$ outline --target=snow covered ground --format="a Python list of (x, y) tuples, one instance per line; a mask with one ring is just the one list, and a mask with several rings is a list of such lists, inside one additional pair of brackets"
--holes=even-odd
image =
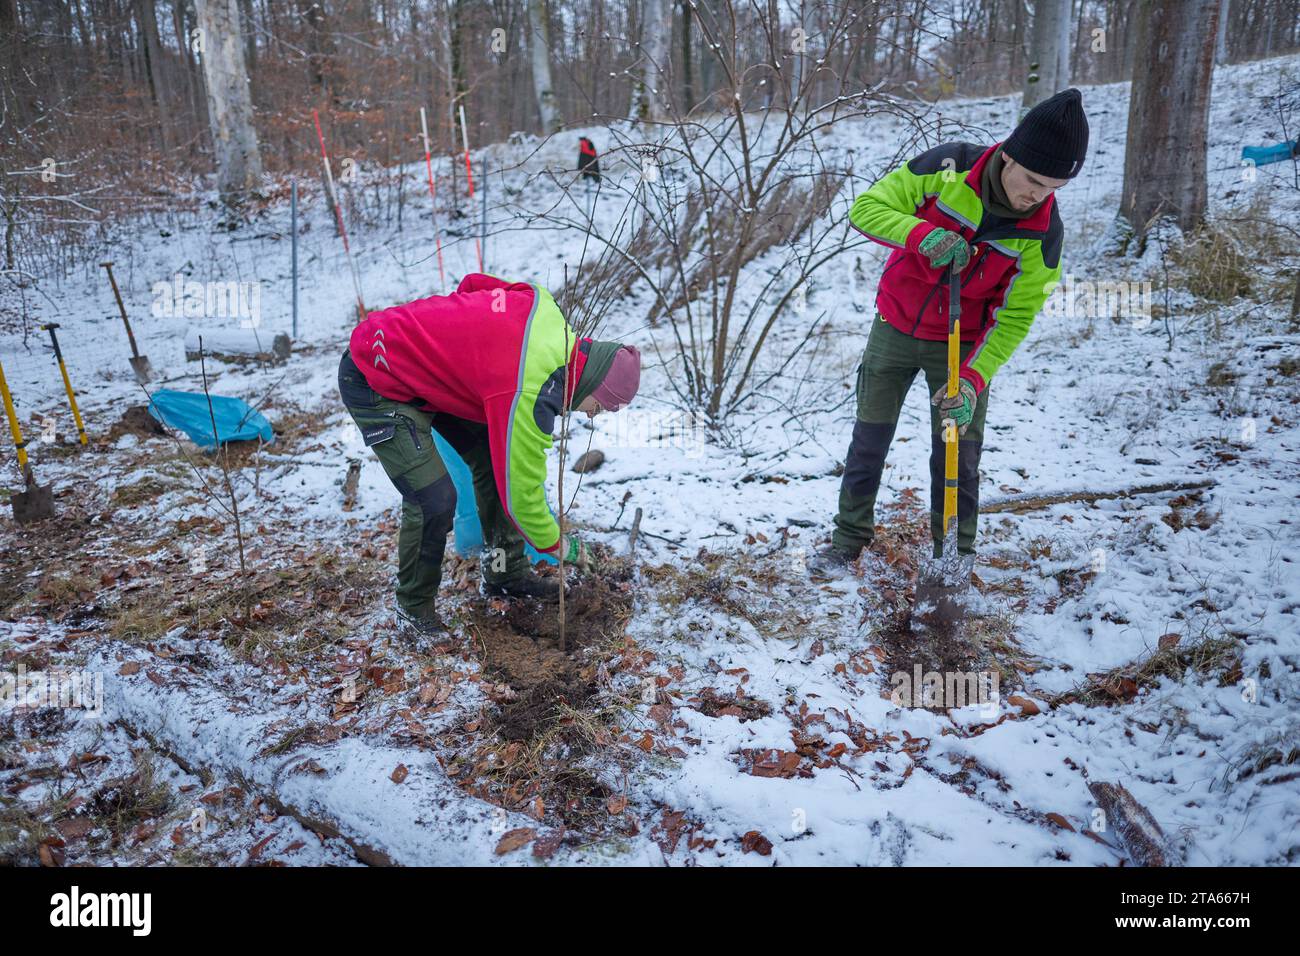
[[(599, 712), (592, 751), (567, 755), (592, 773), (602, 819), (533, 798), (509, 767), (526, 759), (490, 717), (522, 692), (488, 662), (468, 624), (461, 643), (418, 658), (392, 640), (384, 575), (392, 557), (397, 497), (335, 397), (336, 363), (355, 318), (351, 277), (318, 191), (303, 196), (299, 335), (287, 366), (208, 366), (211, 389), (259, 403), (283, 434), (241, 465), (240, 508), (260, 591), (255, 608), (218, 607), (239, 572), (232, 525), (198, 485), (220, 472), (167, 437), (107, 434), (126, 406), (145, 399), (130, 377), (117, 309), (93, 254), (72, 278), (25, 297), (32, 321), (57, 321), (93, 444), (82, 452), (50, 436), (70, 433), (60, 380), (39, 331), (24, 346), (10, 293), (0, 355), (33, 446), (38, 479), (57, 488), (58, 519), (28, 530), (5, 520), (4, 669), (80, 668), (102, 679), (104, 715), (42, 709), (0, 716), (0, 858), (136, 862), (437, 863), (1116, 865), (1129, 857), (1087, 783), (1122, 783), (1162, 826), (1175, 859), (1201, 865), (1291, 864), (1300, 859), (1300, 626), (1296, 545), (1300, 334), (1288, 329), (1283, 263), (1257, 262), (1254, 294), (1222, 305), (1175, 287), (1166, 305), (1158, 248), (1139, 260), (1103, 256), (1122, 181), (1127, 85), (1085, 89), (1094, 147), (1081, 176), (1058, 194), (1066, 227), (1065, 269), (1075, 283), (1152, 281), (1155, 318), (1046, 313), (993, 384), (982, 468), (982, 500), (1170, 484), (1202, 487), (984, 514), (979, 545), (980, 651), (970, 668), (999, 676), (998, 699), (964, 708), (902, 707), (889, 695), (913, 661), (933, 660), (896, 631), (927, 484), (927, 395), (914, 385), (887, 466), (880, 504), (884, 545), (845, 581), (810, 582), (802, 561), (827, 540), (852, 420), (851, 380), (866, 338), (883, 248), (860, 243), (817, 274), (805, 308), (781, 320), (769, 351), (781, 357), (825, 311), (827, 344), (816, 367), (783, 377), (732, 422), (730, 444), (703, 441), (698, 431), (659, 447), (643, 439), (675, 414), (668, 366), (649, 364), (635, 408), (576, 427), (575, 444), (604, 450), (606, 465), (585, 478), (572, 515), (590, 537), (625, 555), (633, 510), (643, 509), (636, 569), (618, 591), (634, 603), (612, 648), (588, 648), (595, 694), (566, 719)], [(153, 315), (155, 282), (258, 282), (262, 331), (289, 330), (288, 203), (233, 232), (213, 231), (208, 211), (127, 225), (111, 255), (142, 348), (174, 389), (201, 389), (196, 363), (183, 361), (184, 316)], [(499, 144), (484, 151), (491, 170), (486, 271), (558, 286), (581, 253), (583, 236), (531, 217), (555, 198), (540, 171), (569, 163), (577, 132), (552, 143)], [(1209, 149), (1211, 215), (1294, 220), (1300, 205), (1291, 163), (1242, 173), (1239, 147), (1281, 138), (1261, 104), (1300, 57), (1227, 67), (1216, 75)], [(412, 166), (404, 229), (353, 222), (352, 243), (371, 308), (439, 290), (419, 167)], [(846, 120), (818, 148), (858, 171), (835, 202), (849, 204), (897, 147), (894, 122)], [(670, 333), (643, 322), (651, 299), (637, 288), (600, 332), (670, 355)], [(939, 103), (938, 112), (1000, 138), (1014, 123), (1016, 97)], [(451, 564), (446, 603), (469, 621), (486, 621), (468, 566)], [(473, 211), (444, 241), (450, 283), (474, 268)], [(357, 509), (340, 509), (347, 458), (361, 460)], [(607, 192), (595, 215), (608, 225), (623, 203)], [(780, 260), (763, 256), (746, 268), (755, 277)], [(11, 457), (0, 483), (22, 485)], [(139, 792), (123, 811), (122, 780)]]

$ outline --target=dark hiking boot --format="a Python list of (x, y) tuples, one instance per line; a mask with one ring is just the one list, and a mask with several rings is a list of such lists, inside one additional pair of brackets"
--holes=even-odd
[(549, 577), (541, 577), (530, 573), (503, 581), (483, 583), (483, 594), (492, 597), (523, 598), (545, 602), (559, 602), (559, 583), (557, 578)]
[(395, 618), (398, 626), (397, 631), (398, 637), (414, 650), (422, 652), (446, 640), (449, 636), (449, 632), (445, 624), (436, 613), (421, 615), (415, 615), (404, 609), (399, 605), (395, 605)]
[(832, 547), (826, 547), (815, 552), (807, 562), (807, 570), (811, 578), (828, 580), (844, 576), (849, 573), (851, 564), (858, 558), (859, 553), (846, 551)]

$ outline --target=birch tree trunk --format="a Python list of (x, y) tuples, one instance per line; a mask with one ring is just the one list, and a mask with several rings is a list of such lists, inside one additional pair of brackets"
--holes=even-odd
[(681, 20), (682, 29), (681, 38), (681, 48), (683, 71), (683, 101), (682, 110), (683, 114), (689, 114), (695, 105), (693, 78), (692, 49), (692, 7), (689, 0), (680, 0)]
[(1070, 68), (1071, 0), (1035, 0), (1030, 55), (1030, 69), (1025, 82), (1022, 103), (1022, 113), (1069, 86)]
[(543, 135), (550, 135), (559, 131), (563, 124), (556, 101), (552, 80), (550, 61), (550, 39), (548, 18), (544, 0), (528, 0), (528, 41), (534, 90), (538, 106)]
[(261, 156), (257, 148), (257, 132), (252, 123), (252, 97), (248, 91), (248, 74), (244, 61), (243, 32), (240, 28), (238, 0), (194, 0), (204, 47), (200, 54), (205, 88), (208, 92), (208, 126), (212, 131), (213, 154), (217, 162), (217, 190), (226, 206), (238, 207), (261, 179)]
[(257, 185), (263, 175), (244, 58), (244, 48), (237, 0), (196, 0), (196, 12), (203, 43), (201, 59), (209, 109), (209, 121), (217, 167), (218, 190), (224, 204), (232, 207), (240, 205)]
[(1206, 153), (1209, 107), (1220, 0), (1142, 0), (1137, 12), (1136, 61), (1129, 109), (1124, 178), (1120, 212), (1141, 242), (1149, 225), (1158, 217), (1172, 217), (1184, 231), (1196, 229), (1203, 221), (1207, 202)]
[(645, 0), (642, 15), (642, 44), (643, 66), (640, 79), (634, 87), (633, 118), (658, 122), (668, 117), (667, 101), (671, 88), (671, 72), (669, 59), (672, 30), (671, 6), (664, 0)]
[(1231, 0), (1222, 0), (1216, 39), (1215, 63), (1222, 66), (1228, 62), (1227, 43), (1227, 32)]

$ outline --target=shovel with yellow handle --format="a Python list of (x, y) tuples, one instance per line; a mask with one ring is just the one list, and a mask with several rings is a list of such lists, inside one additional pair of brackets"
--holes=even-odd
[(0, 395), (17, 453), (19, 467), (24, 477), (25, 491), (13, 493), (10, 498), (16, 520), (19, 524), (27, 523), (49, 517), (53, 514), (53, 499), (52, 488), (37, 485), (27, 456), (26, 447), (3, 369), (0, 364)]
[[(973, 566), (973, 555), (959, 556), (957, 541), (957, 507), (959, 438), (957, 425), (951, 417), (945, 417), (942, 422), (942, 433), (945, 446), (945, 464), (942, 525), (943, 537), (939, 557), (922, 562), (918, 578), (914, 616), (926, 625), (953, 627), (959, 624), (964, 615), (963, 593), (969, 588)], [(953, 264), (947, 275), (950, 298), (947, 346), (947, 398), (956, 398), (959, 392), (960, 347), (960, 270)]]
[(78, 431), (80, 444), (85, 446), (88, 442), (84, 424), (76, 400), (76, 394), (72, 386), (64, 359), (56, 335), (56, 330), (60, 327), (58, 323), (47, 323), (40, 326), (40, 328), (49, 332), (56, 360), (61, 373), (69, 403)]

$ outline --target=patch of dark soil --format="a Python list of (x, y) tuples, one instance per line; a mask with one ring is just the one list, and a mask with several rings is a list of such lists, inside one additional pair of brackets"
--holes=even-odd
[(512, 700), (501, 705), (497, 729), (503, 739), (526, 741), (549, 729), (564, 707), (580, 709), (596, 691), (595, 682), (546, 680), (529, 687)]
[[(919, 616), (909, 609), (890, 616), (876, 635), (886, 655), (884, 665), (886, 689), (911, 688), (916, 681), (916, 675), (938, 674), (945, 687), (954, 675), (986, 672), (994, 669), (992, 660), (986, 649), (968, 635), (968, 625), (950, 623), (929, 615)], [(921, 688), (916, 686), (913, 699), (918, 707), (922, 704)], [(941, 699), (934, 704), (939, 710), (954, 705)], [(895, 682), (895, 675), (903, 675), (907, 682), (901, 685)]]
[[(631, 595), (605, 580), (593, 578), (571, 587), (566, 594), (565, 610), (566, 624), (566, 642), (575, 650), (622, 634), (631, 615)], [(527, 601), (514, 601), (506, 612), (506, 619), (510, 626), (519, 633), (540, 639), (559, 640), (560, 624), (558, 605)]]
[(948, 764), (956, 766), (952, 772), (944, 772), (942, 765), (929, 761), (925, 762), (927, 769), (941, 780), (969, 796), (975, 796), (979, 785), (986, 781), (992, 781), (999, 791), (1005, 793), (1012, 789), (1001, 773), (982, 764), (973, 756), (961, 756), (950, 753), (946, 755)]
[[(530, 637), (515, 631), (503, 615), (490, 616), (488, 611), (473, 623), (470, 629), (481, 657), (484, 669), (519, 692), (533, 686), (570, 680), (575, 663), (552, 643), (544, 645)], [(574, 646), (575, 640), (570, 640), (570, 647)]]
[(280, 407), (274, 397), (259, 408), (272, 425), (274, 436), (273, 452), (280, 455), (306, 453), (321, 448), (320, 435), (338, 408), (336, 395), (333, 401), (327, 401), (310, 408), (291, 406)]
[(565, 651), (559, 648), (559, 604), (522, 600), (510, 600), (501, 611), (500, 602), (476, 603), (469, 611), (469, 622), (487, 671), (502, 679), (517, 691), (546, 683), (571, 684), (579, 667), (574, 660), (582, 651), (608, 644), (621, 636), (631, 616), (632, 596), (618, 584), (594, 576), (570, 587), (566, 595)]
[(212, 668), (214, 664), (213, 659), (203, 652), (188, 652), (175, 655), (171, 658), (175, 663), (181, 664), (196, 670), (208, 670)]
[(581, 664), (586, 652), (612, 645), (621, 637), (631, 615), (632, 595), (619, 583), (590, 575), (569, 589), (566, 595), (565, 651), (559, 648), (559, 605), (523, 600), (510, 601), (500, 611), (501, 602), (476, 603), (469, 610), (469, 628), (485, 671), (510, 686), (516, 696), (501, 705), (499, 732), (508, 740), (528, 740), (552, 729), (554, 719), (565, 707), (580, 711), (595, 692), (594, 664)]
[(107, 438), (109, 443), (116, 442), (123, 434), (129, 434), (144, 438), (166, 435), (166, 429), (149, 413), (145, 404), (129, 406), (119, 419), (111, 425)]
[(570, 765), (563, 770), (557, 777), (552, 793), (564, 795), (557, 808), (557, 813), (566, 828), (574, 830), (593, 829), (610, 820), (609, 802), (616, 792), (585, 768)]

